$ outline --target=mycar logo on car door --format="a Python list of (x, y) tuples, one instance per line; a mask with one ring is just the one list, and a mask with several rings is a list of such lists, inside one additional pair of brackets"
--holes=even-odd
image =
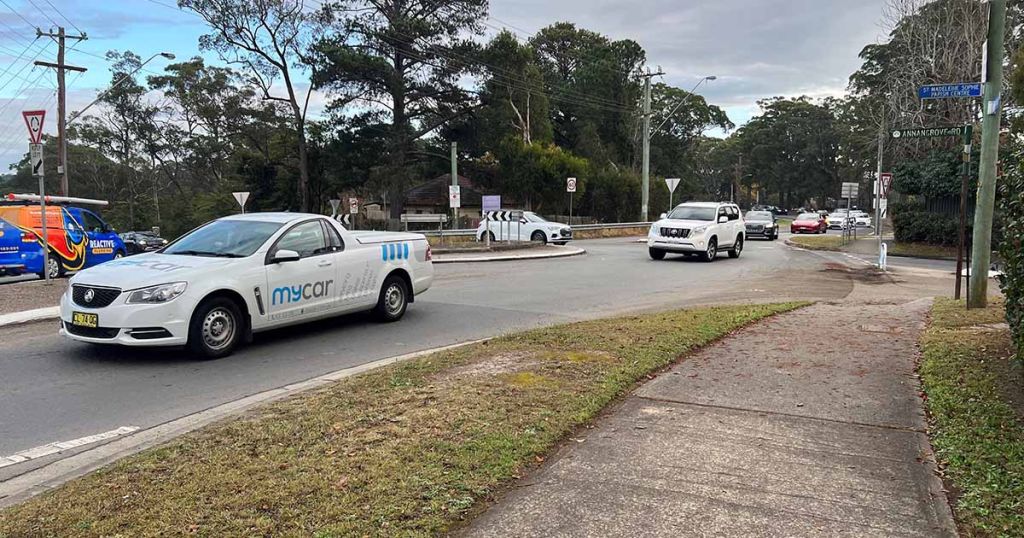
[(334, 283), (334, 279), (325, 281), (307, 282), (308, 283), (277, 287), (273, 290), (271, 302), (272, 306), (282, 304), (297, 303), (327, 296), (331, 293), (331, 287)]

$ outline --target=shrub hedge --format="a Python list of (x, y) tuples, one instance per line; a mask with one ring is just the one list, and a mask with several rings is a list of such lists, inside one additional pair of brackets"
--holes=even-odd
[[(926, 211), (922, 205), (914, 203), (891, 203), (888, 210), (892, 216), (895, 238), (897, 242), (905, 243), (923, 243), (947, 246), (955, 246), (958, 242), (958, 231), (959, 223), (957, 219), (943, 215)], [(968, 234), (972, 233), (968, 227)]]
[(1018, 351), (1018, 357), (1024, 358), (1024, 243), (1022, 239), (1024, 235), (1024, 174), (1018, 169), (1013, 173), (1005, 174), (1000, 185), (1000, 194), (998, 201), (1001, 217), (1001, 233), (997, 244), (1003, 264), (1003, 273), (1000, 279), (1001, 286), (1005, 299), (1007, 320), (1013, 332)]

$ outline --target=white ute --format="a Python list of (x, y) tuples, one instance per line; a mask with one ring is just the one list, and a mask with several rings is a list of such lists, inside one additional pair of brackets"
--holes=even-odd
[(111, 261), (80, 272), (72, 278), (60, 304), (61, 334), (71, 339), (90, 343), (135, 346), (188, 346), (198, 355), (209, 358), (223, 357), (256, 332), (352, 312), (372, 310), (381, 321), (398, 321), (416, 296), (430, 288), (434, 274), (428, 242), (421, 234), (380, 232), (350, 232), (327, 216), (297, 213), (252, 213), (221, 218), (200, 226), (156, 252)]
[(650, 257), (656, 260), (664, 259), (666, 253), (679, 253), (689, 256), (696, 254), (703, 260), (709, 262), (714, 261), (720, 251), (727, 250), (730, 258), (738, 258), (742, 252), (745, 236), (745, 224), (738, 206), (731, 203), (699, 202), (689, 202), (677, 206), (669, 214), (662, 214), (660, 219), (651, 226), (647, 241)]

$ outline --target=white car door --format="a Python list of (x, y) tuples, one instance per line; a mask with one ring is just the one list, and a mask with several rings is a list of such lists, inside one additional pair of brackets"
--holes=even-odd
[[(732, 220), (727, 220), (731, 218), (727, 206), (719, 206), (716, 219), (718, 234), (718, 245), (721, 247), (730, 246), (734, 243), (734, 239), (736, 235), (733, 231), (734, 223)], [(718, 222), (722, 217), (726, 217), (727, 221), (723, 223)]]
[[(293, 226), (279, 238), (268, 254), (266, 269), (268, 297), (268, 318), (273, 322), (287, 322), (313, 317), (336, 308), (337, 304), (337, 252), (328, 246), (324, 228), (319, 219), (313, 219)], [(273, 259), (277, 251), (288, 250), (298, 253), (300, 259), (292, 261), (274, 262)]]
[(331, 228), (332, 224), (328, 224), (328, 245), (337, 251), (336, 259), (338, 268), (337, 275), (338, 280), (337, 287), (339, 311), (344, 312), (364, 310), (377, 302), (382, 282), (382, 269), (393, 255), (397, 260), (410, 256), (409, 247), (400, 243), (383, 243), (376, 245), (345, 244), (336, 230)]

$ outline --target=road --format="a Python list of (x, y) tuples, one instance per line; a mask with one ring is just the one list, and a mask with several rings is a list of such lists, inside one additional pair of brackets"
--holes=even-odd
[(542, 261), (438, 265), (435, 286), (417, 300), (400, 323), (383, 325), (358, 315), (257, 335), (255, 343), (220, 361), (196, 361), (180, 350), (147, 350), (99, 347), (69, 342), (57, 336), (55, 323), (41, 323), (0, 330), (0, 457), (53, 442), (75, 439), (126, 426), (146, 428), (259, 392), (383, 358), (549, 324), (629, 312), (697, 304), (798, 299), (838, 300), (850, 293), (854, 285), (850, 278), (822, 270), (826, 261), (857, 263), (841, 254), (797, 251), (778, 242), (749, 241), (742, 258), (735, 260), (722, 256), (711, 265), (674, 256), (658, 263), (647, 258), (646, 246), (624, 238), (578, 242), (589, 251), (586, 256)]

